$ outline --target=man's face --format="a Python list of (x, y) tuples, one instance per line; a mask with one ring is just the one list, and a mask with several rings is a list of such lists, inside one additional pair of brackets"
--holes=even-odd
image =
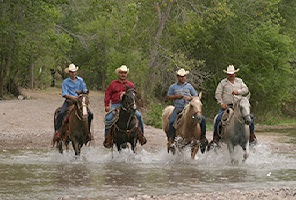
[(232, 74), (227, 74), (227, 79), (230, 80), (230, 81), (235, 79), (236, 74), (234, 73)]
[(76, 75), (76, 71), (69, 71), (69, 75), (71, 79), (74, 79)]
[(186, 80), (186, 76), (183, 76), (177, 75), (178, 81), (180, 83), (184, 83)]
[(125, 71), (119, 71), (119, 79), (122, 80), (126, 80), (127, 78), (127, 74), (129, 74)]

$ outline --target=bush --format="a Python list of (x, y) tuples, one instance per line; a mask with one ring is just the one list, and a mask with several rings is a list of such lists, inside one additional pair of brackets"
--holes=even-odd
[(156, 128), (162, 128), (162, 119), (161, 119), (163, 108), (164, 110), (164, 105), (163, 105), (160, 103), (153, 103), (155, 104), (150, 104), (147, 108), (147, 109), (144, 115), (145, 123), (148, 125), (152, 126)]

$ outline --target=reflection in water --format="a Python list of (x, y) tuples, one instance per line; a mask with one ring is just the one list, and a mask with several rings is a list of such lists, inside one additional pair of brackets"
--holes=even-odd
[[(296, 158), (294, 153), (284, 154), (274, 153), (269, 143), (261, 143), (250, 152), (250, 156), (246, 163), (230, 164), (230, 158), (225, 146), (215, 154), (213, 151), (206, 154), (199, 153), (197, 159), (192, 161), (189, 152), (175, 156), (168, 154), (165, 148), (153, 153), (143, 150), (135, 155), (127, 150), (120, 153), (114, 151), (113, 160), (111, 152), (101, 148), (86, 148), (80, 158), (75, 159), (72, 152), (61, 155), (52, 150), (46, 151), (32, 150), (10, 151), (9, 150), (0, 152), (0, 199), (87, 199), (123, 199), (145, 194), (150, 195), (220, 191), (235, 189), (263, 189), (273, 187), (293, 187), (296, 183)], [(242, 151), (237, 153), (237, 157), (241, 157)]]

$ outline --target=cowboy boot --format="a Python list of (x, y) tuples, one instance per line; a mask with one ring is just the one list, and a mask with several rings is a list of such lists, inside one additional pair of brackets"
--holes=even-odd
[(147, 139), (146, 139), (141, 131), (138, 131), (138, 139), (141, 145), (141, 146), (147, 143)]
[(59, 129), (55, 131), (53, 138), (53, 147), (57, 141), (61, 140), (61, 129)]
[(217, 147), (221, 147), (219, 145), (219, 141), (220, 139), (217, 133), (216, 134), (216, 130), (213, 135), (213, 139), (207, 146), (207, 151), (211, 151), (209, 150), (214, 149)]
[(200, 145), (201, 153), (204, 153), (205, 152), (209, 142), (208, 141), (206, 137), (206, 133), (204, 131), (201, 135), (200, 141)]
[(171, 153), (175, 154), (174, 139), (173, 137), (169, 137), (168, 139), (167, 148), (168, 153), (173, 152)]
[(250, 131), (249, 142), (250, 145), (256, 145), (257, 143), (256, 135), (254, 134), (255, 133)]
[(110, 133), (109, 131), (105, 137), (105, 139), (103, 143), (103, 144), (105, 148), (111, 148), (113, 144), (112, 138)]

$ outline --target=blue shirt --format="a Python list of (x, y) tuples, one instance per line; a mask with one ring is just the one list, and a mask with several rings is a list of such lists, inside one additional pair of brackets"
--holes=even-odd
[(78, 96), (76, 92), (74, 91), (80, 91), (87, 92), (86, 84), (85, 84), (84, 80), (80, 77), (77, 76), (75, 77), (76, 81), (74, 81), (69, 77), (64, 80), (62, 84), (62, 96), (65, 97), (65, 95), (76, 96)]
[[(190, 83), (185, 82), (183, 85), (181, 85), (177, 83), (172, 84), (169, 88), (168, 92), (168, 96), (169, 95), (183, 94), (185, 96), (189, 96), (187, 97), (194, 96), (198, 96), (198, 94), (197, 92)], [(177, 108), (184, 108), (185, 104), (189, 103), (184, 101), (186, 100), (182, 99), (174, 99), (174, 106)]]

